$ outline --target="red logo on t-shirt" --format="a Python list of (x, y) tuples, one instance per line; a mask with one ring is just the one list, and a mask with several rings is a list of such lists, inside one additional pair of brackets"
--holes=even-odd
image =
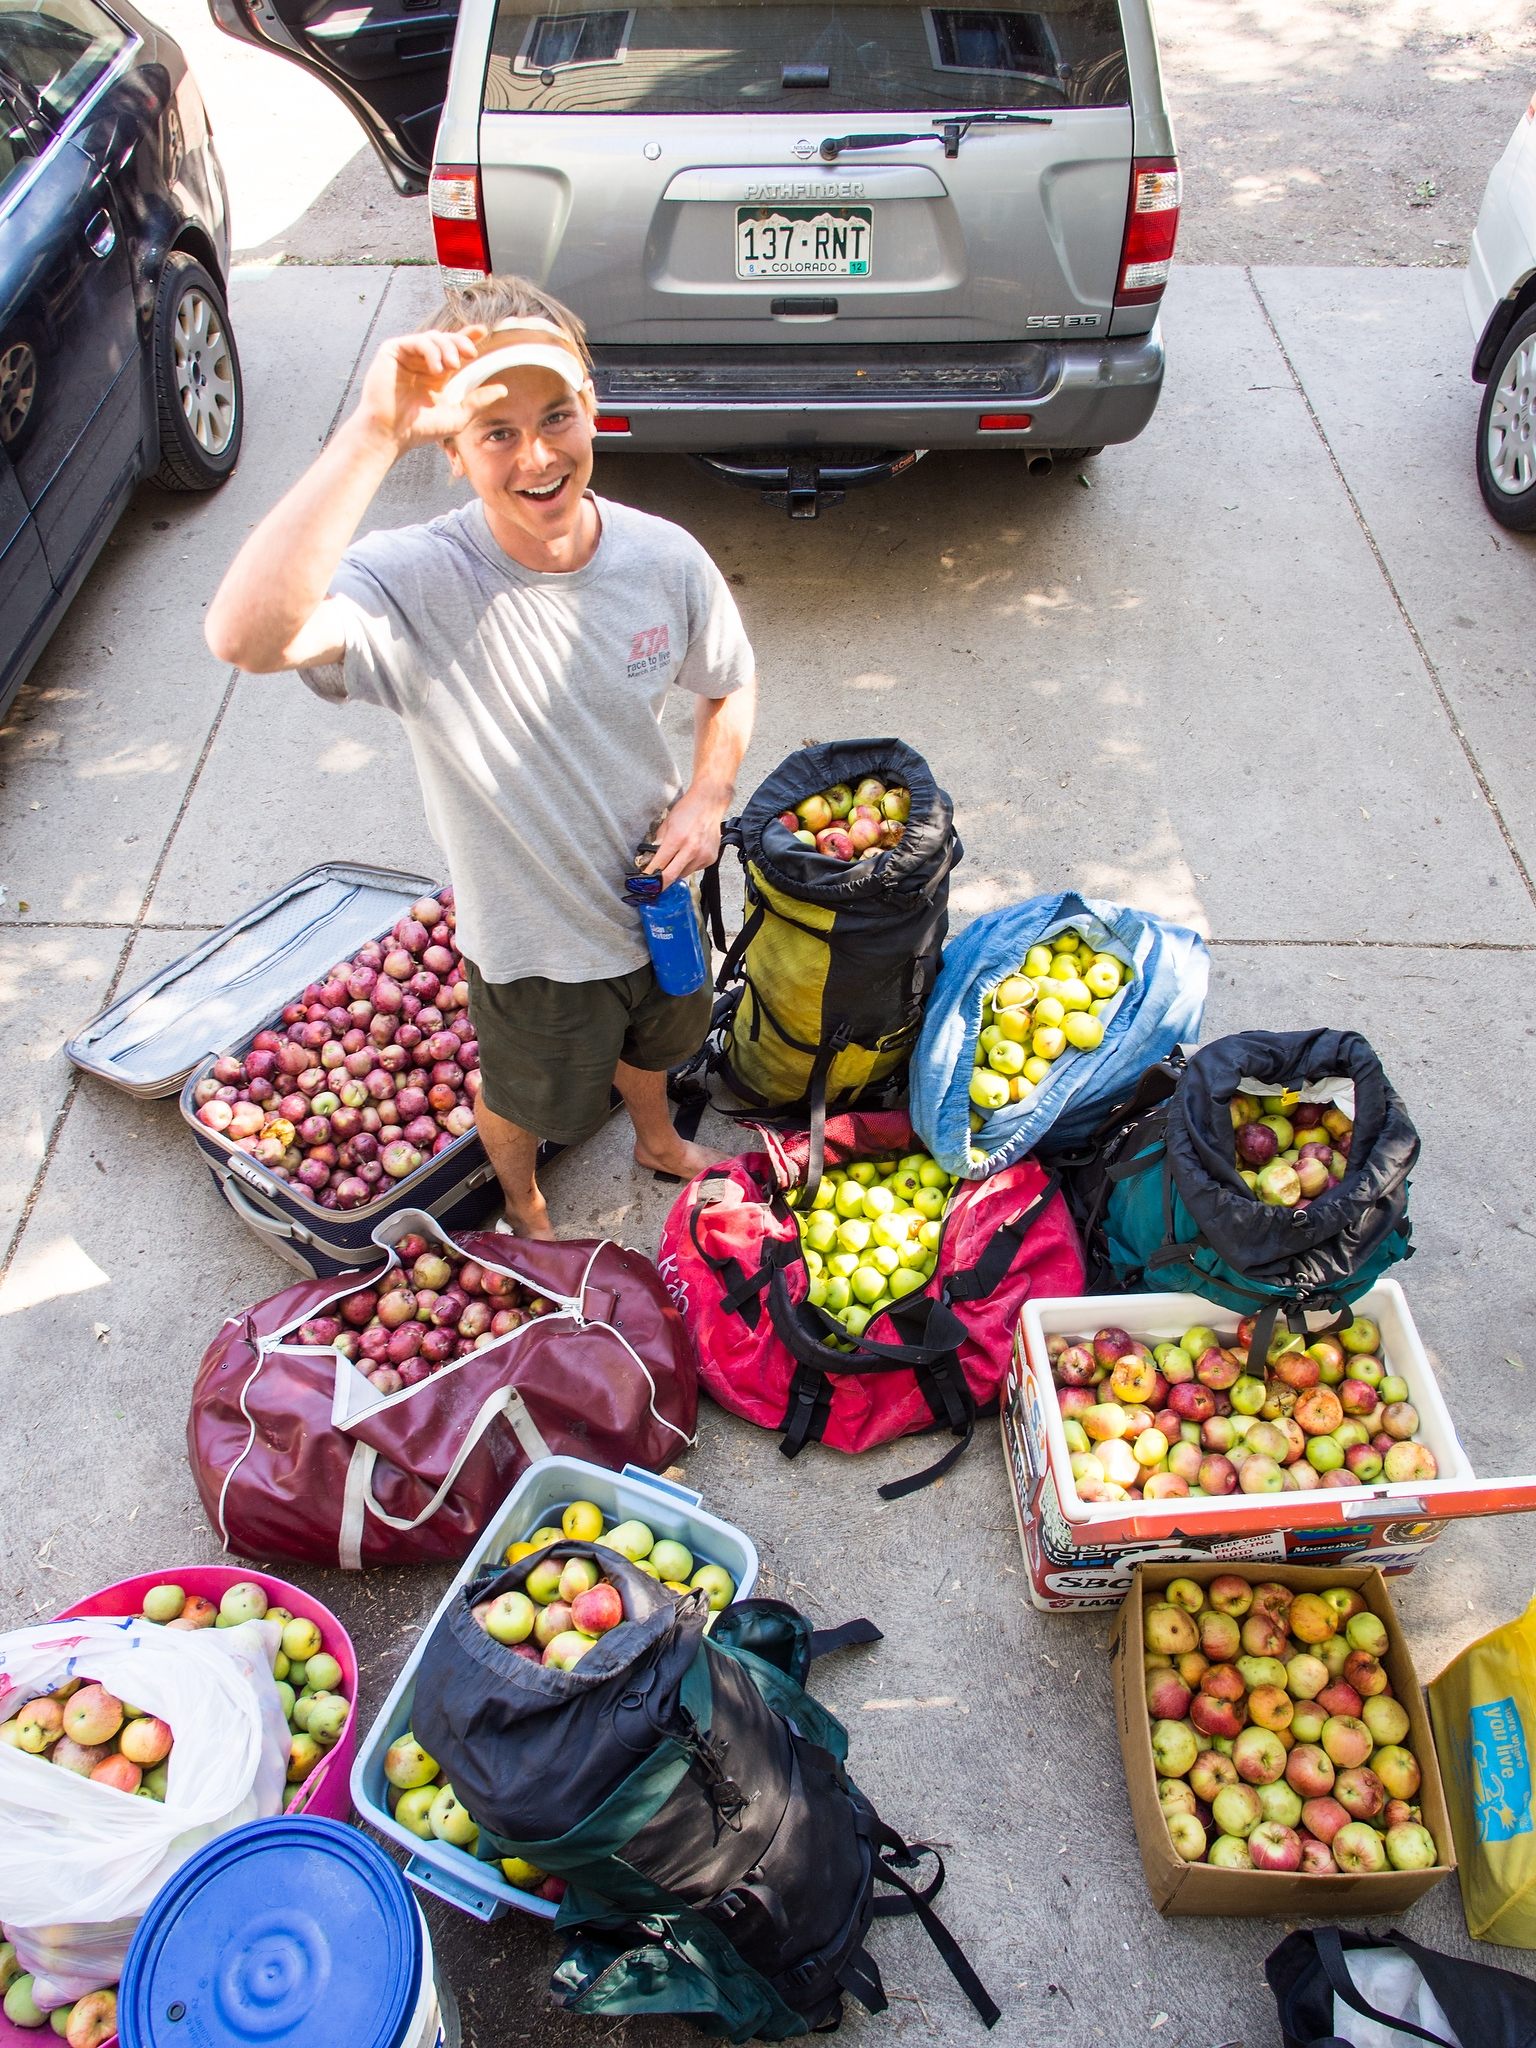
[(670, 666), (672, 660), (668, 625), (662, 623), (641, 630), (634, 635), (629, 653), (626, 672), (629, 678), (656, 672)]

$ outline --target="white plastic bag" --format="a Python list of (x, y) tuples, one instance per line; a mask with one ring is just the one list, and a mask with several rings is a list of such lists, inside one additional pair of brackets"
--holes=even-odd
[[(1434, 1994), (1411, 1956), (1393, 1948), (1344, 1950), (1344, 1960), (1352, 1982), (1367, 2004), (1428, 2033), (1453, 2048), (1461, 2046)], [(1334, 1994), (1334, 2030), (1338, 2039), (1358, 2048), (1417, 2048), (1420, 2037), (1360, 2015)]]
[(136, 1619), (94, 1617), (57, 1622), (0, 1635), (0, 1721), (11, 1719), (29, 1701), (77, 1677), (93, 1681), (168, 1723), (174, 1736), (164, 1804), (99, 1784), (10, 1746), (0, 1746), (0, 1923), (24, 1970), (35, 1974), (34, 1997), (45, 2010), (117, 1981), (136, 1923), (168, 1877), (200, 1846), (231, 1827), (280, 1811), (291, 1738), (271, 1671), (277, 1624), (258, 1621), (223, 1630), (173, 1631)]

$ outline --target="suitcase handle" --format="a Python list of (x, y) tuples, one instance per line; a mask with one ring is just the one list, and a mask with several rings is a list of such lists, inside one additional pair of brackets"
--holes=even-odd
[(251, 1228), (263, 1234), (280, 1239), (295, 1240), (308, 1244), (313, 1242), (312, 1236), (299, 1225), (272, 1217), (255, 1207), (233, 1173), (220, 1169), (217, 1175), (226, 1201)]

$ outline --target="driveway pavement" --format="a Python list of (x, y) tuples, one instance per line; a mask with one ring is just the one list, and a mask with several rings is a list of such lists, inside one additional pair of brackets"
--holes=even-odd
[[(732, 580), (760, 655), (764, 705), (743, 788), (807, 738), (898, 732), (925, 752), (954, 796), (967, 854), (953, 885), (956, 919), (1064, 880), (1199, 922), (1214, 942), (1209, 1029), (1355, 1024), (1377, 1044), (1424, 1132), (1408, 1293), (1477, 1471), (1536, 1470), (1536, 1313), (1527, 1137), (1536, 991), (1536, 802), (1530, 779), (1534, 542), (1492, 528), (1471, 478), (1472, 392), (1457, 278), (1432, 271), (1215, 268), (1180, 272), (1166, 312), (1172, 367), (1161, 412), (1139, 443), (1041, 483), (1004, 458), (938, 457), (814, 524), (791, 524), (679, 461), (609, 458), (598, 485), (698, 531)], [(0, 1456), (12, 1505), (0, 1545), (6, 1612), (25, 1620), (115, 1576), (216, 1556), (182, 1458), (186, 1392), (199, 1355), (227, 1313), (283, 1284), (286, 1271), (217, 1201), (171, 1102), (141, 1103), (71, 1075), (58, 1050), (69, 1028), (289, 875), (331, 856), (434, 868), (404, 747), (382, 713), (326, 710), (290, 678), (237, 682), (203, 648), (201, 611), (238, 540), (321, 443), (371, 338), (408, 327), (431, 305), (430, 271), (343, 266), (243, 270), (233, 300), (249, 377), (246, 456), (232, 484), (208, 502), (140, 494), (0, 737), (0, 1018), (11, 1079), (0, 1107)], [(755, 1535), (772, 1589), (825, 1619), (868, 1612), (887, 1635), (817, 1681), (853, 1727), (853, 1767), (895, 1825), (953, 1846), (946, 1914), (1004, 2008), (1002, 2043), (1270, 2043), (1277, 2037), (1260, 1970), (1275, 1923), (1159, 1922), (1147, 1902), (1121, 1793), (1100, 1620), (1039, 1615), (1028, 1605), (999, 1448), (988, 1432), (941, 1488), (883, 1507), (875, 1485), (923, 1458), (910, 1443), (854, 1462), (815, 1452), (787, 1466), (768, 1437), (710, 1411), (686, 1469), (711, 1506)], [(1530, 1589), (1531, 1525), (1492, 1520), (1451, 1531), (1396, 1593), (1423, 1673), (1522, 1605)], [(542, 2004), (551, 1945), (519, 1920), (483, 1929), (434, 1906), (433, 1930), (477, 2047), (588, 2038)], [(369, 1714), (441, 1591), (444, 1573), (304, 1574), (358, 1639)], [(617, 1123), (549, 1175), (563, 1224), (654, 1249), (666, 1195), (631, 1169)], [(848, 2021), (849, 2037), (979, 2038), (923, 1937), (895, 1927), (878, 1936), (892, 2015)], [(374, 510), (381, 523), (428, 515), (451, 500), (435, 455), (403, 462)], [(1405, 1917), (1418, 1938), (1471, 1954), (1453, 1883)], [(669, 2048), (694, 2034), (637, 2023), (602, 2038)], [(874, 1712), (872, 1702), (955, 1702)]]

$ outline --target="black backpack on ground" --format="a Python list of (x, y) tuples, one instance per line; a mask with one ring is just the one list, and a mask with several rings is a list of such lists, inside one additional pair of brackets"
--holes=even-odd
[[(949, 800), (923, 757), (894, 737), (831, 742), (805, 748), (787, 758), (757, 789), (738, 818), (727, 822), (722, 841), (737, 848), (745, 872), (743, 924), (716, 978), (720, 994), (706, 1051), (672, 1080), (685, 1105), (678, 1127), (690, 1135), (702, 1110), (706, 1074), (714, 1072), (737, 1101), (774, 1118), (793, 1117), (811, 1129), (816, 1149), (827, 1109), (889, 1106), (905, 1098), (905, 1070), (938, 969), (946, 930), (949, 873), (963, 855)], [(851, 864), (801, 844), (781, 819), (806, 798), (839, 784), (854, 786), (867, 775), (910, 791), (910, 812), (899, 844)], [(717, 867), (706, 872), (702, 894), (717, 946), (725, 946)]]
[[(846, 1732), (803, 1688), (811, 1660), (824, 1650), (880, 1638), (867, 1621), (817, 1635), (791, 1606), (749, 1598), (711, 1617), (703, 1593), (676, 1596), (610, 1550), (563, 1541), (468, 1585), (434, 1630), (418, 1669), (412, 1727), (480, 1828), (479, 1856), (522, 1856), (568, 1884), (556, 1925), (573, 1936), (552, 1982), (565, 2009), (596, 2015), (684, 2014), (733, 2041), (786, 2039), (836, 2024), (846, 1993), (874, 2012), (887, 2005), (878, 1970), (864, 1944), (874, 1918), (915, 1912), (978, 2013), (990, 2027), (1000, 2015), (929, 1902), (943, 1881), (943, 1864), (928, 1845), (906, 1843), (885, 1825), (845, 1771)], [(534, 1663), (492, 1639), (473, 1617), (473, 1606), (523, 1584), (532, 1568), (547, 1556), (595, 1558), (622, 1594), (626, 1616), (568, 1672)], [(914, 1880), (923, 1858), (935, 1867), (924, 1886)]]
[[(1237, 1033), (1155, 1065), (1082, 1151), (1054, 1161), (1083, 1238), (1088, 1292), (1187, 1290), (1262, 1321), (1254, 1343), (1265, 1356), (1275, 1318), (1313, 1310), (1339, 1316), (1393, 1264), (1412, 1255), (1408, 1178), (1420, 1152), (1417, 1132), (1368, 1041), (1356, 1032)], [(1230, 1103), (1246, 1079), (1274, 1093), (1333, 1077), (1348, 1078), (1354, 1086), (1354, 1128), (1344, 1177), (1302, 1211), (1260, 1203), (1238, 1177)]]

